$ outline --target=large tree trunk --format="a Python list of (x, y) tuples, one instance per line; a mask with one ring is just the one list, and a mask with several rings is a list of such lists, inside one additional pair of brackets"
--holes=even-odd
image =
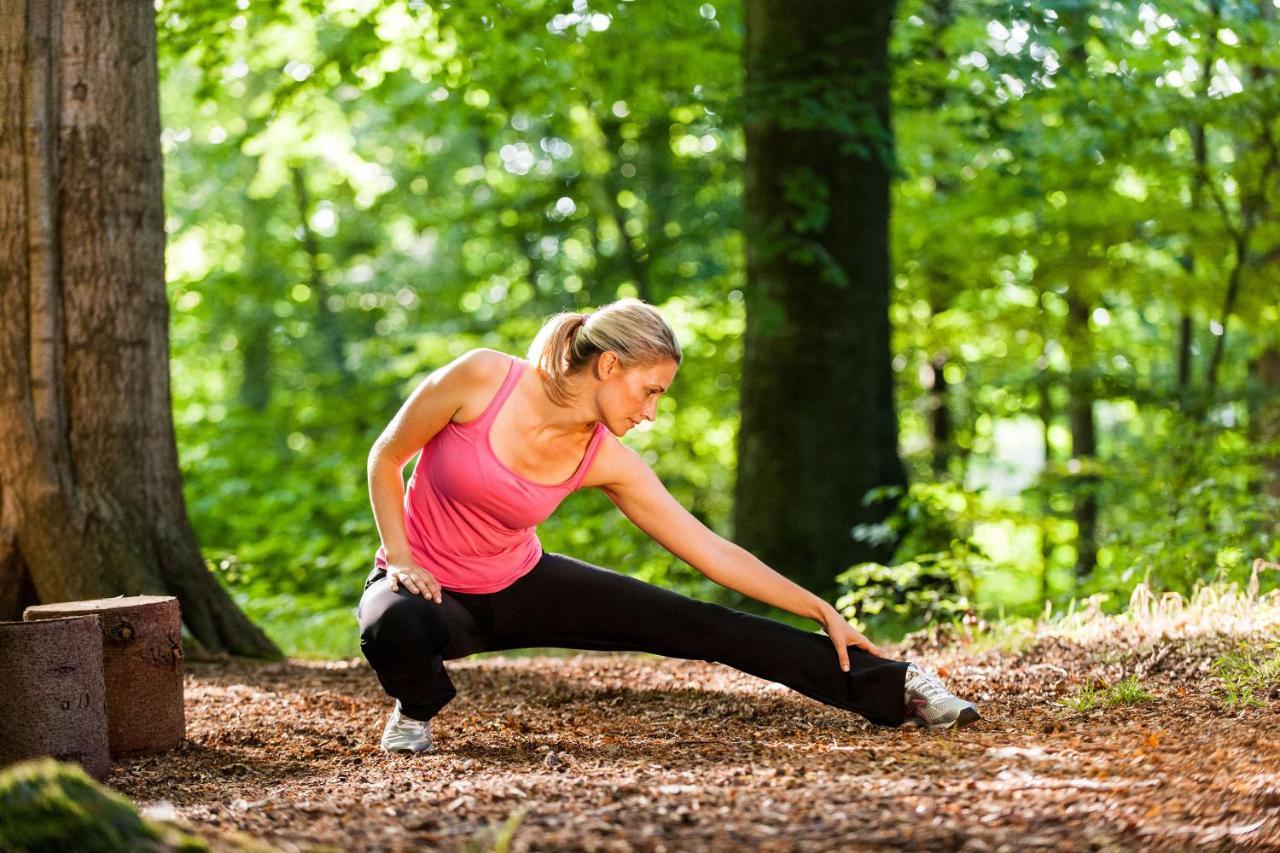
[(191, 635), (208, 650), (274, 657), (280, 653), (264, 634), (245, 618), (206, 568), (184, 508), (173, 427), (169, 386), (168, 311), (163, 272), (164, 238), (154, 5), (143, 0), (103, 4), (74, 0), (31, 0), (0, 15), (0, 328), (0, 590), (0, 618), (17, 618), (30, 597), (49, 602), (149, 593), (176, 595)]
[[(890, 349), (889, 187), (894, 165), (890, 122), (887, 44), (894, 3), (878, 2), (859, 6), (856, 14), (835, 0), (806, 4), (803, 13), (778, 0), (748, 0), (746, 8), (746, 124), (745, 218), (748, 286), (734, 526), (735, 540), (767, 563), (823, 596), (834, 592), (833, 576), (856, 561), (889, 559), (890, 546), (873, 547), (850, 536), (855, 525), (883, 520), (885, 505), (863, 506), (863, 498), (872, 487), (906, 484), (899, 452)], [(804, 103), (821, 102), (829, 120), (816, 123)]]

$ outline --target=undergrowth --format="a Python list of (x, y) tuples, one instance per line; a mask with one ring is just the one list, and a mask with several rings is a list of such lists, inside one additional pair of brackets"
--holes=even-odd
[(1280, 697), (1280, 640), (1273, 640), (1259, 648), (1242, 640), (1235, 650), (1218, 657), (1214, 663), (1214, 672), (1221, 681), (1225, 704), (1232, 706), (1263, 706), (1264, 699)]
[(1095, 683), (1088, 683), (1073, 695), (1060, 701), (1061, 706), (1079, 713), (1083, 713), (1099, 708), (1136, 705), (1156, 701), (1156, 697), (1144, 688), (1137, 676), (1131, 676), (1112, 685), (1099, 688)]

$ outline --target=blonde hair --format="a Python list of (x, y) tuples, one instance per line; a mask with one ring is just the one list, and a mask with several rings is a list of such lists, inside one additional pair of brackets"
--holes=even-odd
[(656, 308), (634, 297), (625, 297), (586, 314), (575, 312), (561, 312), (548, 319), (536, 335), (528, 350), (527, 360), (536, 367), (548, 395), (557, 405), (566, 406), (573, 402), (574, 396), (568, 387), (567, 378), (593, 364), (602, 352), (613, 351), (624, 369), (642, 365), (646, 366), (670, 359), (679, 365), (682, 359), (681, 347), (673, 331)]

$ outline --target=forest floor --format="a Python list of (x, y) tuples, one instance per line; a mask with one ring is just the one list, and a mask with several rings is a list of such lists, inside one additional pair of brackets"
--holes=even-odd
[(942, 732), (874, 727), (857, 717), (723, 665), (620, 653), (469, 659), (448, 662), (459, 695), (434, 721), (435, 752), (414, 756), (384, 754), (378, 744), (391, 705), (365, 661), (256, 663), (233, 661), (189, 663), (186, 670), (187, 741), (174, 753), (116, 762), (106, 782), (156, 817), (168, 816), (212, 839), (245, 833), (279, 850), (492, 850), (689, 850), (965, 849), (985, 850), (1280, 849), (1280, 690), (1270, 669), (1256, 706), (1229, 701), (1217, 661), (1243, 648), (1275, 650), (1272, 631), (1242, 637), (1213, 632), (1174, 637), (1117, 632), (1090, 641), (1040, 634), (1004, 650), (918, 640), (893, 652), (939, 670), (956, 694), (976, 701), (987, 719), (966, 728)]

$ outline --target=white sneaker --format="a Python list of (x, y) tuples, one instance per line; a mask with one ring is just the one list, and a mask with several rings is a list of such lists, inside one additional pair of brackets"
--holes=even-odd
[(966, 725), (981, 719), (976, 706), (951, 694), (936, 675), (921, 668), (910, 662), (905, 680), (907, 712), (906, 723), (933, 729), (942, 729)]
[(432, 751), (433, 744), (429, 721), (415, 720), (402, 715), (400, 704), (398, 700), (382, 734), (381, 747), (384, 752), (406, 752), (419, 753)]

